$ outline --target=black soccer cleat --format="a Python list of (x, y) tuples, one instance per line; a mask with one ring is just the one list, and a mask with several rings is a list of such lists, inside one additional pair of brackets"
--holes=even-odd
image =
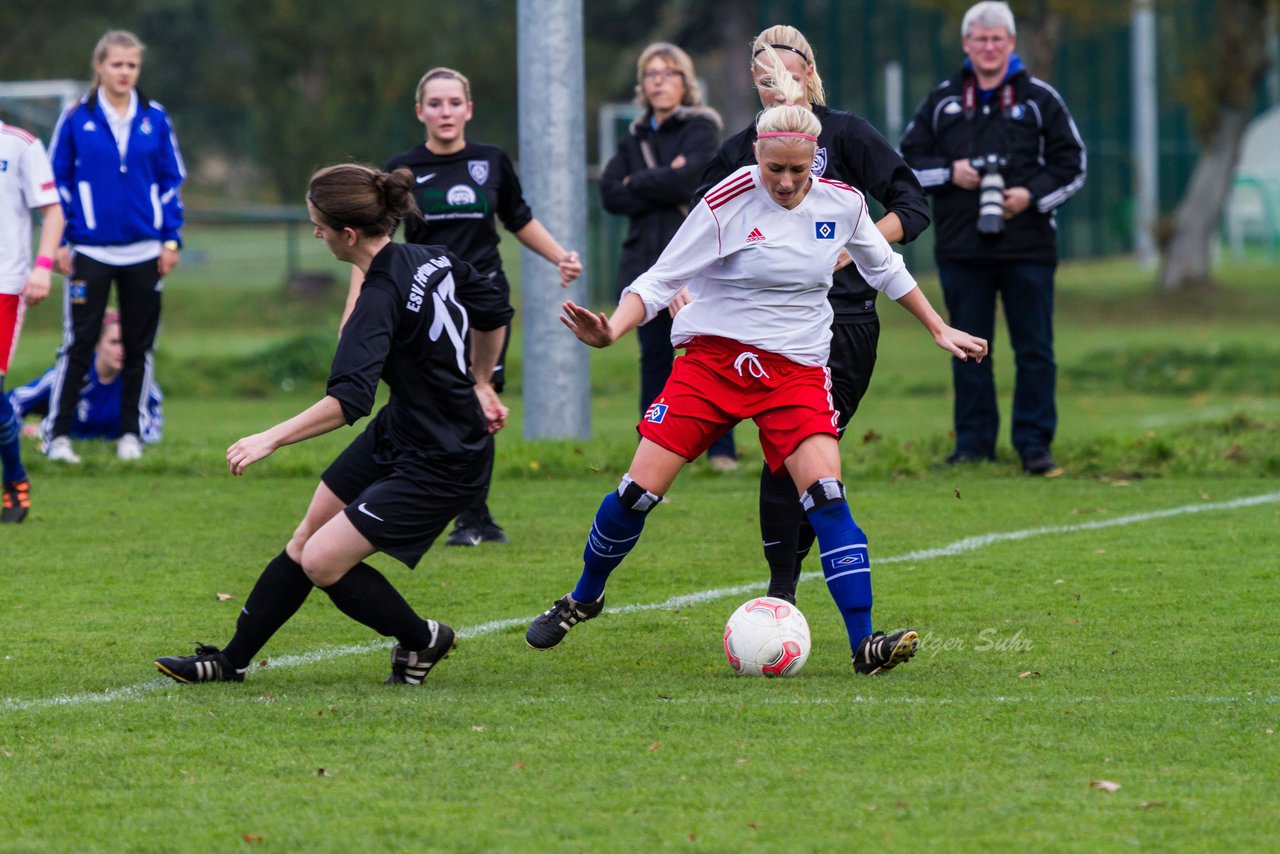
[(574, 625), (580, 622), (594, 618), (602, 612), (604, 601), (603, 593), (595, 603), (580, 603), (574, 600), (570, 593), (553, 603), (552, 607), (532, 621), (526, 633), (526, 643), (536, 649), (549, 649), (557, 645)]
[(480, 542), (485, 543), (506, 544), (510, 542), (509, 538), (501, 526), (491, 520), (480, 527)]
[(457, 524), (446, 539), (446, 546), (475, 547), (483, 541), (483, 532), (479, 527), (475, 527)]
[(177, 682), (188, 684), (213, 681), (232, 682), (244, 682), (245, 672), (234, 668), (219, 648), (197, 643), (195, 655), (178, 657), (164, 657), (156, 659), (154, 663), (157, 669)]
[(3, 481), (2, 509), (0, 513), (0, 522), (7, 523), (21, 523), (28, 514), (30, 506), (30, 484), (28, 480), (24, 479), (20, 481)]
[(383, 684), (421, 684), (436, 664), (443, 659), (456, 647), (456, 634), (450, 626), (433, 620), (427, 621), (431, 634), (431, 641), (427, 647), (418, 651), (408, 650), (397, 643), (392, 650), (392, 672)]
[(907, 629), (888, 635), (878, 631), (865, 638), (851, 657), (857, 674), (871, 675), (891, 669), (911, 658), (916, 652), (920, 640), (917, 631)]

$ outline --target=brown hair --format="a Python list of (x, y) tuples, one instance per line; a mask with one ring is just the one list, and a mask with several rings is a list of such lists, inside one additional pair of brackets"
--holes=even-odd
[(391, 236), (401, 218), (419, 210), (413, 194), (414, 182), (412, 172), (404, 166), (388, 174), (360, 164), (348, 163), (322, 168), (310, 179), (307, 200), (326, 224), (335, 229), (351, 228), (368, 237)]

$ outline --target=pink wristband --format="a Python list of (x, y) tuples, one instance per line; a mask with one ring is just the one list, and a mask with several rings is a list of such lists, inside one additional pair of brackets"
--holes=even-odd
[(47, 256), (41, 255), (36, 258), (35, 263), (35, 267), (48, 270), (52, 270), (53, 266), (53, 260)]

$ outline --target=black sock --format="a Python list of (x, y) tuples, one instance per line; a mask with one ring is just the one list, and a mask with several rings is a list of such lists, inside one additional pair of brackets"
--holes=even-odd
[[(759, 521), (765, 557), (770, 569), (770, 580), (767, 595), (794, 601), (800, 560), (813, 542), (813, 531), (807, 524), (794, 482), (785, 471), (775, 475), (765, 465), (761, 474), (759, 500)], [(801, 538), (801, 527), (808, 528), (806, 540)]]
[(375, 568), (362, 562), (357, 564), (337, 582), (327, 587), (321, 588), (344, 614), (382, 635), (394, 637), (402, 647), (414, 651), (425, 649), (431, 643), (431, 635), (428, 627), (390, 582)]
[(245, 602), (237, 621), (235, 635), (222, 651), (235, 669), (244, 669), (267, 642), (299, 609), (313, 588), (313, 584), (303, 571), (302, 567), (282, 551), (264, 569)]

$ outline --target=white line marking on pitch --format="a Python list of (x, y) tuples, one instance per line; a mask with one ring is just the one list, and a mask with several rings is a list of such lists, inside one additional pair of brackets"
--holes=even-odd
[[(1227, 501), (1190, 505), (1065, 526), (1049, 526), (969, 537), (939, 548), (919, 550), (900, 555), (874, 558), (873, 564), (912, 562), (952, 556), (974, 551), (998, 543), (1050, 535), (1065, 534), (1123, 526), (1183, 515), (1222, 510), (1233, 510), (1280, 502), (1280, 493), (1270, 493)], [(28, 711), (74, 705), (136, 699), (170, 683), (163, 677), (145, 682), (100, 692), (24, 700), (5, 698), (0, 704), (0, 713)], [(622, 614), (656, 610), (674, 610), (735, 595), (749, 594), (760, 589), (757, 582), (679, 595), (658, 603), (624, 605), (610, 609), (610, 613)], [(287, 667), (307, 665), (350, 655), (387, 650), (389, 642), (385, 639), (332, 648), (296, 655), (285, 655), (269, 659), (272, 667)], [(463, 638), (484, 636), (529, 623), (533, 617), (496, 620), (460, 629), (457, 636)], [(1223, 698), (1201, 698), (1201, 702), (1242, 702), (1259, 699), (1273, 703), (1277, 698)], [(822, 578), (820, 571), (802, 574), (802, 581)], [(996, 697), (995, 702), (1013, 701), (1017, 698)], [(912, 698), (899, 698), (898, 702), (913, 702)]]

